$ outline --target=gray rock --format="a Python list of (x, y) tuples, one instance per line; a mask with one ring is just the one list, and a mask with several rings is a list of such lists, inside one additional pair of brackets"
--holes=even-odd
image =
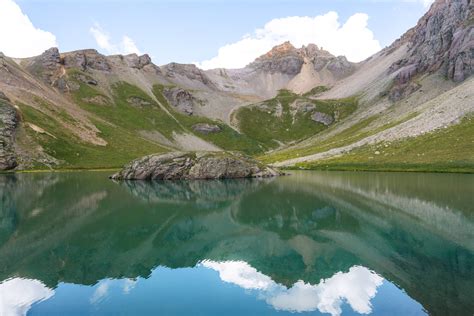
[(315, 112), (311, 115), (311, 119), (316, 122), (324, 124), (326, 126), (328, 126), (334, 122), (334, 121), (333, 117), (325, 113), (319, 112)]
[(217, 125), (210, 124), (204, 123), (200, 123), (193, 125), (192, 128), (195, 131), (205, 135), (215, 133), (217, 133), (221, 131), (221, 128)]
[(10, 103), (9, 99), (0, 91), (0, 170), (9, 170), (14, 168), (17, 166), (17, 162), (16, 157), (14, 151), (14, 137), (15, 131), (18, 125), (19, 119), (16, 111)]
[(141, 55), (143, 56), (139, 56), (136, 54), (128, 54), (130, 55), (123, 56), (123, 57), (129, 66), (129, 67), (139, 69), (143, 69), (145, 66), (153, 64), (152, 63), (150, 56), (147, 54)]
[(189, 92), (181, 88), (177, 87), (167, 87), (163, 89), (163, 94), (170, 104), (175, 107), (180, 111), (186, 114), (191, 115), (193, 114), (194, 110), (193, 111), (194, 106), (198, 103), (196, 98)]
[(43, 81), (51, 85), (54, 81), (58, 70), (61, 66), (61, 59), (60, 54), (58, 48), (50, 48), (40, 55), (36, 57), (30, 58), (28, 64), (26, 68), (29, 72), (38, 77)]
[(132, 96), (127, 99), (127, 101), (130, 105), (141, 108), (148, 107), (152, 106), (152, 103), (139, 97)]
[(416, 26), (405, 34), (388, 49), (391, 50), (402, 44), (408, 43), (409, 49), (407, 56), (391, 65), (389, 72), (398, 71), (390, 96), (396, 96), (395, 100), (407, 96), (415, 90), (413, 85), (414, 77), (428, 73), (439, 71), (448, 78), (456, 82), (461, 82), (474, 73), (474, 26), (472, 19), (474, 8), (470, 0), (437, 0), (420, 20)]
[(187, 64), (172, 63), (162, 66), (162, 73), (167, 77), (172, 79), (177, 79), (181, 77), (191, 81), (197, 81), (208, 87), (212, 89), (216, 89), (216, 87), (203, 70), (199, 69), (196, 65), (192, 64)]
[(298, 74), (301, 70), (304, 63), (304, 59), (296, 48), (288, 42), (282, 44), (274, 47), (271, 51), (264, 55), (258, 58), (248, 66), (251, 68), (261, 71), (273, 73), (277, 72), (293, 76)]
[(133, 161), (128, 164), (119, 172), (111, 176), (111, 179), (118, 180), (179, 180), (202, 179), (246, 178), (269, 177), (281, 175), (280, 171), (266, 166), (255, 160), (242, 154), (235, 152), (170, 152), (172, 153), (150, 155)]
[(92, 69), (102, 71), (110, 71), (111, 69), (106, 57), (93, 49), (88, 49), (86, 50), (81, 50), (68, 53), (64, 54), (63, 61), (65, 67), (70, 68), (76, 68), (80, 69), (84, 71), (88, 69)]

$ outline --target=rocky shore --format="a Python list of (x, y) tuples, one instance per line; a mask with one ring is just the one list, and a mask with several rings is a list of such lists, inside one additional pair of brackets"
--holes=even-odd
[(251, 178), (255, 178), (272, 177), (282, 175), (279, 170), (269, 167), (249, 157), (237, 152), (173, 152), (169, 153), (149, 155), (135, 160), (126, 165), (121, 171), (109, 177), (115, 180), (177, 180), (210, 179)]

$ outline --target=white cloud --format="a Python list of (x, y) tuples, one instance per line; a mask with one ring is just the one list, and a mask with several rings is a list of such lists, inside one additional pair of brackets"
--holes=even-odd
[(235, 284), (245, 289), (265, 290), (274, 285), (273, 279), (259, 272), (247, 263), (242, 261), (231, 261), (219, 262), (206, 260), (201, 263), (202, 266), (218, 271), (221, 279), (226, 282)]
[(429, 7), (434, 1), (435, 0), (420, 0), (423, 4), (425, 7)]
[(372, 311), (371, 300), (377, 294), (377, 289), (383, 282), (383, 278), (363, 266), (352, 266), (347, 273), (340, 272), (316, 285), (312, 285), (301, 281), (296, 282), (290, 289), (275, 282), (269, 277), (259, 272), (247, 263), (242, 261), (230, 261), (218, 262), (207, 260), (200, 264), (218, 272), (221, 279), (225, 282), (232, 283), (248, 290), (257, 290), (259, 298), (263, 299), (277, 310), (296, 312), (305, 312), (318, 311), (322, 313), (328, 313), (334, 316), (342, 313), (341, 305), (346, 301), (354, 311), (366, 315)]
[(116, 44), (112, 42), (109, 33), (102, 28), (99, 23), (95, 23), (90, 29), (90, 31), (100, 49), (104, 50), (108, 54), (130, 54), (134, 53), (137, 54), (141, 54), (135, 43), (131, 38), (126, 35), (123, 36), (121, 41)]
[(15, 278), (6, 281), (0, 284), (0, 315), (10, 315), (15, 316), (26, 315), (29, 310), (34, 303), (37, 303), (48, 299), (54, 295), (54, 291), (48, 288), (41, 282), (37, 280)]
[(55, 35), (51, 33), (35, 27), (30, 20), (28, 16), (24, 14), (19, 6), (12, 0), (0, 0), (0, 51), (8, 56), (21, 58), (39, 55), (49, 48), (58, 46)]
[(218, 50), (218, 54), (212, 59), (196, 63), (200, 67), (204, 69), (219, 68), (238, 68), (243, 67), (259, 56), (269, 51), (272, 47), (287, 41), (298, 47), (312, 43), (316, 44), (336, 55), (344, 55), (351, 61), (357, 62), (363, 60), (381, 49), (379, 42), (374, 38), (374, 34), (368, 27), (368, 14), (358, 13), (352, 15), (342, 26), (337, 13), (332, 11), (325, 14), (313, 17), (296, 16), (270, 20), (263, 28), (255, 30), (253, 34), (247, 34), (240, 40), (222, 47)]
[(107, 279), (101, 281), (100, 282), (96, 288), (90, 299), (91, 304), (97, 304), (104, 300), (109, 294), (109, 289), (111, 284), (111, 280)]
[(435, 0), (404, 0), (404, 2), (416, 2), (421, 3), (424, 7), (428, 8)]

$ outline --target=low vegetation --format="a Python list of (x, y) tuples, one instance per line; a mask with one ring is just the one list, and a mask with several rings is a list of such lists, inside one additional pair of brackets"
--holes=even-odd
[[(24, 124), (30, 123), (41, 128), (45, 132), (37, 132), (30, 128), (25, 127), (27, 134), (34, 139), (41, 145), (46, 153), (62, 162), (57, 168), (70, 169), (88, 169), (117, 168), (134, 158), (152, 153), (163, 152), (165, 149), (156, 144), (141, 138), (136, 135), (120, 127), (98, 122), (94, 122), (98, 129), (101, 131), (100, 136), (107, 142), (106, 146), (93, 145), (82, 141), (67, 129), (57, 120), (27, 105), (19, 104), (23, 119)], [(35, 167), (41, 169), (47, 167), (39, 165)]]
[[(153, 92), (159, 102), (169, 110), (172, 114), (189, 133), (194, 133), (199, 137), (223, 149), (229, 150), (240, 151), (252, 155), (264, 152), (264, 147), (255, 140), (248, 136), (240, 133), (233, 129), (223, 122), (212, 120), (208, 118), (193, 115), (189, 115), (176, 111), (169, 103), (163, 94), (163, 89), (166, 87), (162, 85), (155, 85), (153, 88)], [(195, 133), (192, 128), (194, 125), (201, 123), (210, 124), (219, 126), (220, 132), (216, 133), (202, 134)]]
[(337, 148), (349, 145), (370, 136), (407, 121), (417, 115), (416, 112), (398, 120), (390, 122), (378, 127), (371, 127), (371, 124), (381, 118), (378, 114), (365, 119), (353, 125), (330, 137), (322, 139), (316, 138), (307, 144), (288, 148), (260, 157), (261, 160), (267, 163), (277, 162), (310, 155), (327, 151), (333, 148)]
[(474, 172), (474, 139), (469, 135), (474, 135), (474, 117), (464, 119), (460, 124), (455, 125), (422, 135), (395, 142), (384, 142), (355, 149), (349, 153), (343, 156), (326, 160), (297, 164), (296, 168), (311, 169), (344, 170), (414, 171), (437, 172)]
[(312, 136), (326, 129), (326, 125), (322, 123), (314, 121), (311, 116), (316, 112), (323, 113), (331, 117), (333, 122), (337, 122), (345, 118), (354, 112), (357, 107), (357, 98), (351, 98), (336, 100), (313, 100), (286, 90), (281, 90), (275, 98), (253, 105), (241, 108), (234, 114), (234, 118), (238, 123), (239, 128), (242, 133), (260, 142), (268, 149), (274, 149), (285, 144), (290, 144)]

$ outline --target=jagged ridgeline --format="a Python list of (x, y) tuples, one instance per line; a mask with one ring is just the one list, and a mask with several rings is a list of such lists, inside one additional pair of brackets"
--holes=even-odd
[(428, 170), (465, 171), (474, 169), (474, 130), (472, 119), (474, 108), (474, 83), (472, 76), (474, 65), (473, 5), (465, 0), (437, 0), (416, 26), (391, 45), (361, 63), (352, 63), (342, 56), (336, 56), (313, 44), (297, 49), (288, 42), (277, 46), (242, 69), (224, 69), (202, 70), (193, 65), (172, 63), (164, 66), (155, 66), (148, 55), (105, 56), (92, 49), (63, 53), (53, 47), (37, 57), (16, 60), (0, 54), (0, 169), (71, 168), (116, 168), (131, 160), (148, 154), (175, 151), (240, 151), (279, 166), (345, 169), (399, 169)]

